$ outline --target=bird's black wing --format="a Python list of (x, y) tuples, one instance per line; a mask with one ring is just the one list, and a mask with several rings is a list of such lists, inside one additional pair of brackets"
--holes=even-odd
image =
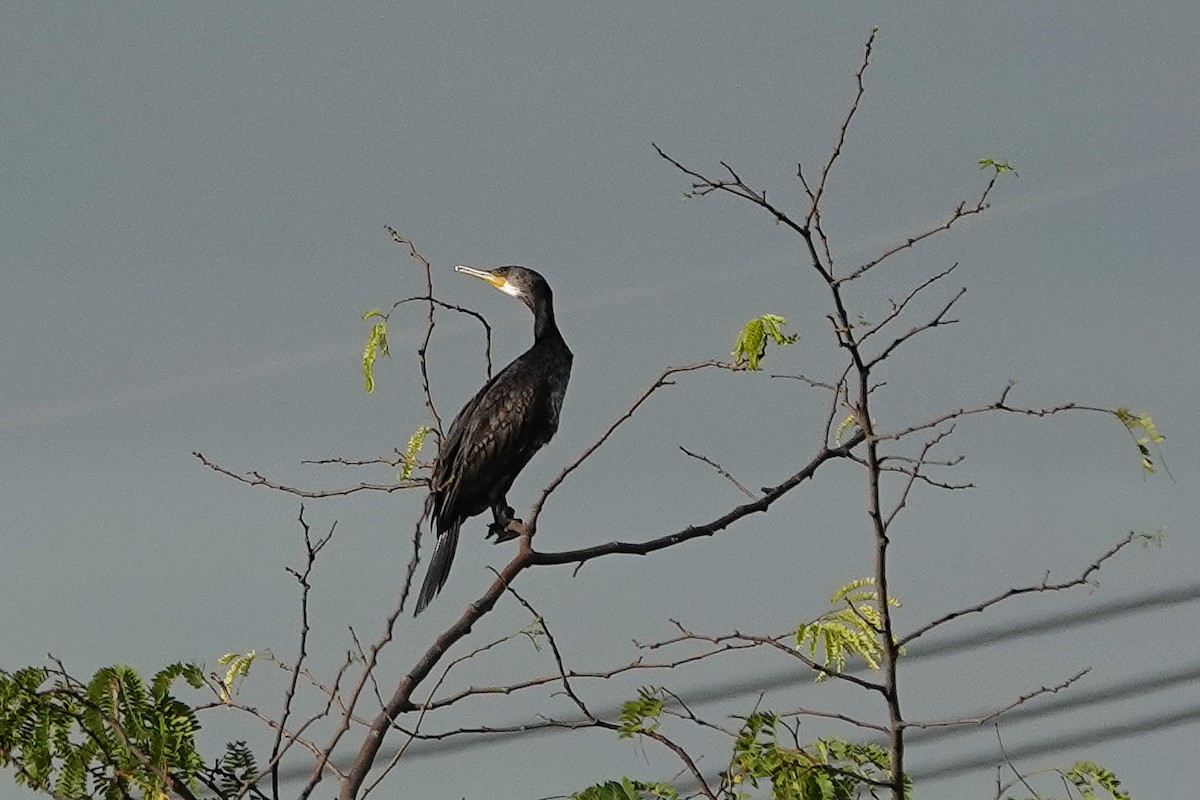
[(465, 519), (480, 513), (504, 496), (519, 472), (554, 431), (556, 419), (547, 428), (548, 414), (539, 384), (518, 368), (520, 358), (487, 383), (456, 416), (442, 444), (433, 470), (430, 500), (430, 517), (438, 538), (414, 611), (419, 614), (444, 586), (456, 551), (460, 526)]
[(448, 436), (448, 477), (450, 481), (441, 507), (442, 517), (468, 517), (480, 513), (503, 497), (531, 457), (553, 434), (545, 407), (545, 391), (538, 380), (531, 380), (531, 373), (522, 367), (523, 359), (519, 359), (497, 375), (460, 415), (462, 424), (458, 437)]

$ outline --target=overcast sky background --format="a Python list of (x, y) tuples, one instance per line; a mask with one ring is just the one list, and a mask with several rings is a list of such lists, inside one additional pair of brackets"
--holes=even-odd
[[(526, 263), (548, 276), (576, 363), (558, 438), (533, 461), (509, 498), (518, 508), (615, 418), (663, 366), (726, 356), (740, 323), (765, 311), (786, 315), (802, 343), (770, 354), (768, 370), (834, 378), (840, 365), (824, 319), (827, 304), (795, 237), (733, 199), (681, 200), (688, 183), (652, 152), (653, 141), (684, 162), (711, 170), (724, 158), (781, 205), (803, 213), (796, 161), (814, 175), (831, 148), (871, 26), (880, 28), (865, 101), (830, 186), (825, 217), (838, 263), (851, 266), (938, 220), (982, 187), (979, 157), (1012, 160), (1021, 177), (1000, 181), (991, 211), (897, 261), (853, 293), (854, 310), (876, 320), (905, 289), (958, 261), (959, 271), (911, 320), (966, 285), (957, 325), (919, 339), (888, 370), (875, 409), (884, 428), (995, 398), (1009, 379), (1020, 380), (1012, 400), (1038, 406), (1070, 400), (1149, 411), (1167, 436), (1168, 476), (1142, 477), (1131, 441), (1117, 423), (1087, 414), (1044, 421), (982, 417), (961, 424), (943, 452), (966, 459), (948, 478), (978, 483), (974, 493), (918, 491), (893, 546), (900, 631), (1018, 584), (1071, 577), (1129, 530), (1164, 530), (1163, 548), (1126, 552), (1103, 570), (1097, 590), (1014, 603), (949, 634), (1032, 621), (1200, 582), (1197, 331), (1200, 170), (1200, 14), (1193, 0), (1147, 3), (700, 3), (361, 3), (332, 10), (320, 4), (9, 4), (0, 9), (0, 69), (4, 75), (0, 291), (0, 526), (0, 667), (12, 669), (55, 653), (81, 675), (118, 661), (143, 669), (255, 648), (292, 656), (297, 622), (298, 498), (240, 484), (205, 469), (190, 453), (314, 489), (395, 478), (387, 471), (316, 468), (300, 459), (386, 455), (425, 420), (414, 358), (424, 312), (412, 305), (392, 318), (392, 360), (380, 363), (375, 395), (361, 389), (362, 312), (423, 291), (423, 276), (383, 229), (394, 225), (434, 263), (435, 292), (491, 318), (498, 366), (528, 346), (529, 313), (452, 266)], [(672, 617), (701, 632), (781, 632), (821, 612), (832, 589), (871, 570), (861, 475), (837, 465), (763, 515), (723, 535), (653, 556), (524, 575), (518, 588), (546, 615), (576, 669), (613, 667), (637, 655), (628, 641), (670, 637)], [(687, 376), (650, 404), (551, 499), (538, 530), (545, 549), (653, 536), (712, 519), (743, 500), (733, 487), (677, 449), (680, 444), (716, 459), (751, 486), (774, 485), (810, 458), (819, 439), (826, 397), (795, 382), (727, 373)], [(1196, 605), (1184, 603), (926, 659), (914, 656), (902, 674), (910, 718), (937, 718), (982, 711), (1092, 666), (1076, 695), (1197, 667)], [(1195, 680), (1004, 726), (1004, 742), (1026, 770), (1091, 757), (1117, 772), (1137, 798), (1188, 797), (1200, 728), (1200, 685)], [(417, 748), (398, 782), (414, 797), (548, 797), (621, 775), (668, 780), (677, 767), (653, 747), (590, 731), (508, 739), (468, 749)], [(420, 495), (395, 492), (308, 504), (313, 529), (339, 528), (314, 577), (314, 668), (327, 678), (349, 644), (347, 625), (373, 640), (400, 584)], [(760, 683), (790, 666), (764, 654), (584, 690), (601, 707), (663, 682), (716, 718), (751, 709)], [(420, 622), (405, 620), (383, 668), (395, 677), (482, 588), (510, 552), (483, 544), (484, 522), (470, 522), (448, 588)], [(484, 379), (477, 323), (441, 314), (430, 357), (435, 397), (447, 421)], [(882, 704), (799, 673), (763, 701), (777, 710), (801, 705), (883, 715)], [(549, 654), (519, 642), (450, 676), (448, 688), (553, 671)], [(549, 692), (472, 705), (429, 726), (511, 723), (572, 709)], [(1000, 753), (990, 728), (912, 746), (911, 771)], [(985, 765), (918, 784), (921, 798), (992, 797), (993, 771)], [(1177, 726), (1050, 751), (1045, 744), (1175, 714)], [(528, 616), (510, 597), (457, 652), (520, 629)], [(263, 734), (226, 714), (205, 717), (207, 743)], [(270, 709), (282, 677), (265, 667), (246, 690)], [(704, 768), (715, 774), (729, 754), (708, 741)], [(729, 698), (702, 700), (711, 685), (745, 689)], [(808, 723), (807, 733), (854, 731)]]

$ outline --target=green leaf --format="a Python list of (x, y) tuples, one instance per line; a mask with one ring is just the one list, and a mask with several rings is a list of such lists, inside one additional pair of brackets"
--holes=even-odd
[(231, 693), (236, 693), (235, 683), (247, 675), (257, 654), (255, 650), (250, 650), (244, 654), (232, 653), (226, 653), (217, 660), (219, 664), (227, 666), (226, 672), (221, 682), (220, 689), (221, 700), (228, 701), (231, 697)]
[(994, 168), (996, 175), (1007, 173), (1012, 173), (1014, 177), (1019, 177), (1015, 169), (1011, 163), (1002, 161), (998, 161), (988, 158), (981, 158), (978, 162), (980, 169)]
[(1140, 458), (1140, 462), (1144, 471), (1148, 473), (1155, 473), (1156, 467), (1153, 456), (1158, 455), (1161, 462), (1161, 444), (1165, 441), (1165, 437), (1158, 430), (1151, 416), (1133, 411), (1126, 407), (1119, 407), (1112, 412), (1124, 426), (1133, 439)]
[(400, 480), (409, 480), (416, 465), (416, 456), (422, 447), (427, 434), (432, 430), (428, 427), (423, 425), (409, 438), (403, 457), (399, 475)]
[[(876, 670), (880, 668), (883, 655), (881, 640), (882, 616), (873, 577), (854, 580), (837, 589), (830, 599), (832, 605), (843, 605), (811, 622), (798, 625), (795, 635), (797, 651), (807, 651), (808, 656), (828, 670), (837, 673), (844, 672), (849, 655), (858, 655), (870, 669)], [(819, 672), (815, 680), (820, 683), (828, 677), (828, 672)], [(890, 596), (888, 606), (898, 607), (901, 601)]]
[(857, 421), (855, 415), (849, 415), (839, 424), (835, 432), (835, 444), (841, 445), (844, 434), (852, 427), (857, 427)]
[(205, 764), (195, 748), (195, 735), (200, 726), (193, 709), (170, 693), (172, 682), (181, 676), (193, 685), (203, 682), (203, 675), (196, 665), (174, 664), (159, 671), (148, 686), (130, 666), (116, 665), (99, 669), (86, 684), (61, 674), (52, 678), (46, 670), (30, 668), (11, 674), (0, 672), (0, 763), (15, 768), (16, 783), (63, 798), (165, 798), (170, 780), (191, 784)]
[(375, 381), (373, 374), (373, 366), (378, 354), (390, 357), (387, 339), (386, 320), (373, 323), (363, 353), (363, 365), (365, 389), (369, 393), (374, 393)]
[(619, 738), (628, 738), (632, 736), (657, 730), (661, 723), (661, 718), (665, 705), (665, 693), (658, 687), (643, 687), (638, 690), (638, 698), (623, 704), (620, 716), (620, 725), (618, 732)]
[(592, 786), (578, 793), (571, 795), (571, 800), (678, 800), (682, 797), (671, 785), (663, 783), (648, 783), (624, 777), (619, 781), (610, 781)]
[(772, 341), (781, 346), (793, 344), (798, 341), (799, 336), (795, 334), (788, 335), (783, 333), (783, 328), (787, 323), (786, 319), (778, 315), (768, 313), (747, 322), (736, 339), (732, 355), (737, 365), (745, 364), (749, 370), (760, 370), (762, 361), (765, 356), (768, 341)]

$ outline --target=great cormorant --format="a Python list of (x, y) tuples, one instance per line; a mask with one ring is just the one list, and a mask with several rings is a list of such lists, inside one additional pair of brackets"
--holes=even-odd
[(487, 382), (455, 417), (441, 445), (433, 468), (427, 510), (438, 537), (414, 613), (419, 614), (445, 585), (455, 551), (462, 522), (490, 508), (494, 517), (486, 535), (502, 542), (519, 536), (524, 525), (506, 501), (506, 493), (535, 452), (550, 440), (558, 428), (561, 406), (568, 383), (573, 356), (555, 324), (551, 288), (538, 272), (519, 266), (507, 266), (485, 271), (459, 265), (456, 270), (480, 278), (525, 303), (534, 314), (534, 342), (530, 348)]

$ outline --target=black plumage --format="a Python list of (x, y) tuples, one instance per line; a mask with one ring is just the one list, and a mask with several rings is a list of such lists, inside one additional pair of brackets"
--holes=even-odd
[(433, 469), (427, 510), (438, 539), (414, 611), (419, 614), (445, 585), (455, 551), (462, 522), (491, 508), (493, 519), (486, 534), (500, 542), (519, 536), (524, 526), (508, 503), (505, 495), (529, 460), (557, 431), (561, 406), (569, 379), (573, 356), (555, 324), (551, 287), (538, 272), (519, 266), (508, 266), (486, 271), (459, 266), (457, 270), (478, 277), (525, 303), (534, 314), (534, 342), (530, 348), (487, 382), (456, 416), (441, 444)]

